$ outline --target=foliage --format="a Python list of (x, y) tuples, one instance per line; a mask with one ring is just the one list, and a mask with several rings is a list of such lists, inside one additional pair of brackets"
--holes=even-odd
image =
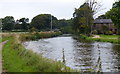
[(98, 34), (98, 31), (97, 30), (93, 30), (92, 33), (93, 34)]
[(86, 43), (91, 43), (93, 41), (88, 39), (88, 38), (89, 37), (83, 34), (80, 34), (76, 36), (73, 36), (73, 38), (81, 42)]
[(97, 17), (95, 16), (99, 15), (99, 12), (104, 9), (101, 9), (102, 7), (101, 1), (100, 3), (99, 0), (86, 0), (86, 3), (88, 3), (90, 8), (91, 8), (93, 17)]
[(2, 18), (0, 18), (0, 33), (2, 30)]
[(15, 29), (24, 30), (24, 31), (29, 29), (29, 22), (28, 24), (29, 20), (28, 18), (22, 18), (18, 20), (17, 20), (15, 25)]
[[(36, 16), (32, 19), (31, 26), (32, 27), (34, 27), (39, 30), (46, 29), (46, 30), (50, 30), (51, 26), (51, 18), (52, 16), (52, 21), (55, 21), (53, 22), (55, 23), (56, 20), (57, 22), (57, 18), (53, 16), (50, 14), (41, 14)], [(56, 24), (54, 24), (52, 25), (54, 26)]]
[(37, 32), (39, 31), (35, 28), (33, 27), (28, 31), (31, 32)]
[(91, 9), (92, 8), (90, 8), (88, 3), (85, 3), (81, 6), (79, 7), (81, 8), (75, 9), (75, 11), (73, 15), (74, 17), (73, 22), (73, 26), (72, 26), (74, 31), (79, 34), (79, 33), (82, 34), (90, 34), (91, 30), (91, 26), (93, 22), (93, 13)]
[(97, 20), (98, 19), (107, 19), (106, 15), (103, 14), (103, 15), (98, 16)]
[[(1, 22), (5, 22), (3, 23), (4, 27), (3, 25), (4, 28), (2, 29), (7, 28), (5, 29), (6, 31), (8, 27), (8, 30), (10, 26), (10, 30), (9, 31), (19, 32), (35, 30), (36, 32), (36, 30), (39, 31), (49, 31), (51, 28), (51, 24), (52, 22), (52, 27), (53, 31), (59, 30), (60, 32), (60, 30), (64, 33), (72, 33), (72, 28), (71, 30), (72, 21), (74, 20), (70, 19), (67, 19), (69, 20), (63, 19), (57, 20), (57, 18), (53, 16), (50, 15), (52, 14), (41, 14), (39, 15), (38, 15), (33, 18), (31, 23), (29, 23), (29, 19), (27, 18), (25, 18), (17, 19), (15, 23), (15, 21), (11, 24), (12, 23), (7, 23), (8, 25), (5, 24), (4, 26), (4, 23), (9, 22), (13, 19), (14, 21), (14, 19), (11, 15), (12, 18), (6, 19), (7, 20), (0, 19)], [(2, 23), (0, 23), (0, 29), (2, 27)], [(52, 20), (51, 18), (52, 16)], [(9, 16), (8, 17), (6, 16), (8, 18)], [(33, 29), (34, 28), (36, 29)]]
[(69, 20), (63, 19), (59, 19), (61, 20), (58, 20), (59, 27), (64, 27), (69, 25), (69, 23), (70, 25)]
[(61, 29), (62, 33), (67, 34), (71, 34), (73, 32), (71, 26), (64, 26), (66, 27), (61, 27)]
[(107, 31), (106, 34), (109, 35), (113, 35), (113, 32), (111, 31)]
[(71, 19), (67, 20), (63, 19), (59, 20), (58, 21), (58, 28), (61, 28), (59, 29), (63, 32), (61, 33), (69, 34), (73, 32), (72, 29), (73, 20)]
[(29, 27), (27, 26), (30, 24), (26, 23), (30, 21), (29, 20), (28, 18), (22, 18), (18, 21), (21, 23), (23, 31), (24, 30), (28, 30)]
[(34, 33), (22, 34), (20, 37), (20, 39), (23, 43), (23, 41), (36, 40), (43, 38), (48, 38), (58, 36), (62, 34), (61, 32), (40, 32), (42, 33), (36, 32), (32, 32)]
[(10, 16), (6, 16), (6, 17), (2, 19), (2, 30), (9, 30), (9, 31), (14, 29), (15, 22), (14, 17)]
[(103, 34), (107, 34), (107, 33), (109, 30), (109, 28), (105, 25), (103, 25), (101, 31), (102, 29)]
[(106, 17), (112, 19), (113, 22), (117, 28), (118, 32), (117, 30), (118, 34), (120, 34), (120, 22), (119, 24), (120, 20), (120, 0), (119, 1), (114, 3), (113, 6), (113, 8), (105, 14)]

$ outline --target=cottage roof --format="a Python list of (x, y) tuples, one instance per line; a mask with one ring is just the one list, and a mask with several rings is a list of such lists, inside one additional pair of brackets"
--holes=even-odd
[(103, 24), (101, 23), (105, 24), (108, 23), (112, 23), (112, 20), (110, 19), (96, 19), (94, 22), (94, 24)]

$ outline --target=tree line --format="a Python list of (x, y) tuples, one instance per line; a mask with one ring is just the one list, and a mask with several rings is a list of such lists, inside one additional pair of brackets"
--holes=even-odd
[(15, 20), (13, 16), (7, 16), (1, 19), (0, 18), (1, 22), (1, 26), (0, 26), (3, 32), (4, 31), (29, 31), (33, 28), (39, 31), (50, 31), (51, 27), (51, 19), (52, 21), (52, 29), (55, 30), (57, 29), (58, 30), (62, 31), (64, 33), (70, 33), (71, 31), (71, 29), (72, 19), (67, 20), (65, 19), (61, 19), (59, 20), (55, 17), (50, 14), (40, 14), (36, 16), (30, 21), (32, 22), (29, 22), (29, 18), (23, 18)]
[[(22, 18), (15, 21), (13, 16), (7, 16), (4, 18), (0, 19), (0, 21), (2, 22), (2, 26), (1, 24), (0, 27), (1, 27), (3, 31), (10, 31), (17, 30), (24, 31), (28, 31), (33, 28), (37, 29), (39, 31), (50, 31), (51, 25), (51, 17), (52, 19), (52, 27), (54, 30), (57, 29), (61, 30), (64, 33), (68, 33), (81, 34), (90, 35), (92, 31), (92, 27), (94, 19), (93, 17), (100, 11), (101, 4), (98, 3), (97, 0), (86, 0), (84, 4), (82, 4), (79, 8), (75, 8), (75, 10), (73, 14), (73, 18), (69, 19), (70, 20), (62, 19), (58, 20), (57, 17), (54, 16), (50, 14), (40, 14), (34, 17), (30, 23), (28, 18)], [(113, 22), (117, 28), (118, 32), (119, 35), (120, 33), (120, 22), (119, 24), (120, 20), (120, 0), (118, 0), (118, 1), (114, 3), (112, 9), (109, 11), (104, 14), (106, 15), (102, 15), (97, 18), (112, 19)]]

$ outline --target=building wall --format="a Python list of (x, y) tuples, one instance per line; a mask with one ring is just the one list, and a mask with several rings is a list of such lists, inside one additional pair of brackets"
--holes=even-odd
[(115, 34), (117, 30), (116, 29), (114, 25), (115, 24), (108, 23), (102, 24), (104, 23), (98, 24), (97, 23), (93, 25), (92, 28), (92, 29), (97, 31), (99, 33), (103, 33), (103, 29), (104, 31), (103, 26), (106, 26), (107, 27), (109, 31), (111, 31)]

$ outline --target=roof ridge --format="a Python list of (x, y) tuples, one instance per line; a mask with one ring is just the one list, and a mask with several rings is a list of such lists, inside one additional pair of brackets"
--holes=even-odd
[(97, 24), (102, 23), (112, 23), (112, 20), (110, 19), (95, 19), (93, 23), (97, 23), (95, 24), (99, 23)]

